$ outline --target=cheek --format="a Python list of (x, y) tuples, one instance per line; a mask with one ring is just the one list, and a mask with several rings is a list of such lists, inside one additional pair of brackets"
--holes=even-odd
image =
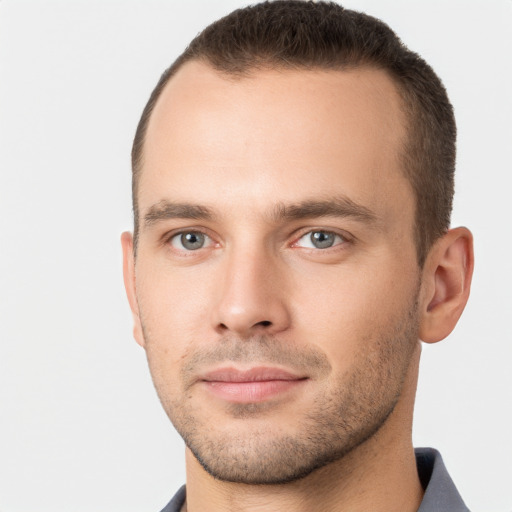
[(299, 293), (296, 298), (294, 317), (298, 323), (296, 332), (304, 343), (314, 343), (332, 360), (333, 364), (349, 365), (359, 351), (368, 349), (368, 345), (380, 335), (389, 331), (406, 316), (412, 307), (417, 289), (417, 273), (411, 266), (411, 272), (403, 271), (403, 266), (380, 265), (373, 268), (360, 269), (346, 267), (335, 269), (328, 269), (324, 276), (305, 274)]
[(140, 314), (148, 354), (148, 358), (153, 365), (179, 366), (181, 360), (186, 356), (187, 350), (199, 341), (208, 342), (210, 337), (207, 330), (209, 314), (207, 283), (192, 276), (180, 273), (172, 273), (163, 269), (153, 268), (151, 272), (146, 273), (140, 272), (138, 279), (137, 292)]

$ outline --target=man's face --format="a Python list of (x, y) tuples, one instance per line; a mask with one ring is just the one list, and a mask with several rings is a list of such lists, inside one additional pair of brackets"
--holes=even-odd
[(376, 70), (330, 71), (258, 71), (242, 80), (218, 74), (202, 63), (187, 63), (167, 86), (154, 111), (148, 129), (139, 189), (140, 233), (135, 270), (138, 341), (145, 347), (154, 383), (165, 410), (197, 460), (216, 478), (247, 483), (275, 483), (293, 480), (345, 455), (378, 431), (402, 398), (410, 360), (418, 342), (417, 304), (419, 277), (414, 241), (414, 198), (409, 184), (401, 172), (400, 152), (406, 129), (398, 95), (388, 75)]

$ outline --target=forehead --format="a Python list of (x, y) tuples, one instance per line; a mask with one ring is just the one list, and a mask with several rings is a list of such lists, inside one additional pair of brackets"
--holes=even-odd
[(383, 207), (403, 195), (406, 201), (411, 199), (411, 189), (401, 170), (400, 154), (405, 134), (405, 119), (396, 87), (386, 73), (377, 69), (361, 68), (348, 71), (286, 70), (258, 70), (241, 78), (220, 73), (205, 64), (193, 61), (185, 64), (167, 84), (153, 111), (146, 135), (142, 173), (139, 184), (139, 207), (141, 211), (162, 199), (210, 204), (220, 201), (231, 204), (247, 202), (264, 207), (273, 199), (284, 203), (301, 201), (305, 195), (318, 196), (340, 193), (364, 204)]

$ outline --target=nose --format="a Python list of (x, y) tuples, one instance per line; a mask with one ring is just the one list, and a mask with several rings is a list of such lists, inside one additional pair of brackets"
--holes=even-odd
[(253, 250), (237, 251), (233, 249), (223, 262), (221, 272), (218, 299), (213, 311), (213, 323), (215, 330), (221, 334), (231, 333), (241, 337), (247, 337), (265, 334), (276, 334), (285, 330), (289, 327), (291, 319), (282, 269), (275, 258), (261, 250)]

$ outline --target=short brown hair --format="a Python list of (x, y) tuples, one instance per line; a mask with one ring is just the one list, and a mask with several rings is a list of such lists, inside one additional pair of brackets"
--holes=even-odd
[(412, 186), (416, 200), (416, 243), (419, 265), (422, 266), (430, 247), (449, 227), (454, 187), (456, 125), (453, 110), (442, 82), (431, 68), (420, 56), (406, 48), (392, 30), (383, 22), (365, 14), (346, 9), (333, 2), (316, 2), (297, 0), (275, 0), (236, 10), (205, 28), (163, 74), (146, 105), (138, 125), (132, 149), (132, 182), (135, 247), (137, 243), (139, 220), (137, 197), (138, 179), (143, 163), (143, 147), (150, 116), (161, 93), (168, 81), (184, 63), (193, 60), (204, 62), (221, 72), (236, 77), (243, 77), (258, 69), (266, 69), (345, 70), (363, 66), (381, 69), (388, 73), (396, 84), (408, 122), (408, 135), (402, 150), (403, 169)]

